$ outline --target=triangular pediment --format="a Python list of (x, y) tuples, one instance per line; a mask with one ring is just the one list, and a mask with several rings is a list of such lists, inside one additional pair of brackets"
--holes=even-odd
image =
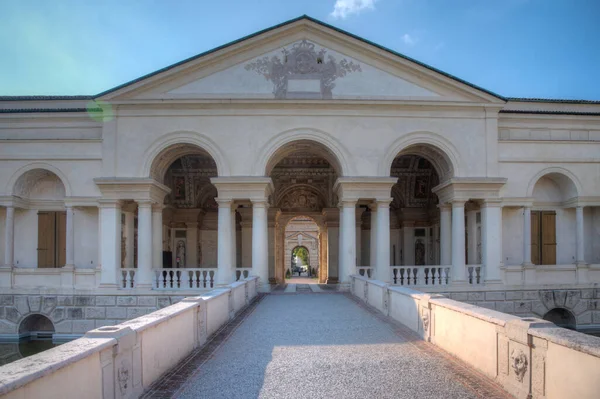
[(105, 93), (100, 97), (105, 99), (136, 100), (208, 100), (212, 99), (267, 100), (392, 100), (471, 102), (501, 102), (502, 100), (490, 93), (442, 73), (424, 65), (308, 18), (301, 18), (222, 47)]

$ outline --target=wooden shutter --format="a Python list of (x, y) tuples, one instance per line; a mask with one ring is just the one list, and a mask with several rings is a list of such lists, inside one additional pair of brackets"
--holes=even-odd
[(45, 268), (54, 267), (55, 253), (55, 216), (54, 212), (38, 212), (38, 246), (37, 250), (38, 254), (38, 268)]
[(66, 212), (56, 212), (57, 227), (56, 231), (57, 253), (57, 263), (55, 263), (55, 267), (63, 267), (66, 263)]
[(551, 265), (556, 264), (556, 215), (554, 211), (543, 211), (541, 214), (541, 238), (542, 244), (541, 253), (542, 263), (540, 264)]
[(531, 214), (531, 262), (537, 265), (541, 264), (540, 253), (540, 211), (532, 211)]

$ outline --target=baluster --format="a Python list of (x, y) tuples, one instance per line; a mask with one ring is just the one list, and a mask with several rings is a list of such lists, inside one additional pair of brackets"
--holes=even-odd
[(411, 268), (407, 268), (405, 269), (406, 277), (406, 285), (412, 285), (412, 270)]
[(392, 280), (394, 284), (397, 284), (398, 280), (397, 274), (398, 276), (398, 270), (397, 268), (393, 268), (392, 271)]
[(431, 285), (429, 280), (430, 278), (430, 270), (429, 268), (425, 268), (423, 269), (424, 275), (424, 285)]
[(168, 277), (169, 281), (168, 288), (174, 288), (174, 282), (175, 272), (173, 270), (169, 270), (171, 271), (168, 271)]
[(131, 288), (132, 286), (132, 280), (131, 271), (127, 270), (125, 272), (125, 287), (127, 288)]
[(404, 268), (400, 268), (399, 270), (400, 274), (400, 285), (405, 285), (405, 270)]
[(480, 284), (481, 283), (480, 279), (481, 275), (481, 267), (476, 267), (476, 280), (477, 284)]
[(207, 283), (208, 271), (203, 271), (201, 272), (202, 284), (202, 288), (206, 288), (207, 287)]
[(192, 279), (194, 271), (186, 270), (185, 273), (187, 275), (183, 276), (186, 278), (186, 288), (193, 288), (192, 283)]
[(209, 271), (210, 281), (210, 288), (213, 288), (214, 284), (214, 280), (215, 272), (213, 271)]

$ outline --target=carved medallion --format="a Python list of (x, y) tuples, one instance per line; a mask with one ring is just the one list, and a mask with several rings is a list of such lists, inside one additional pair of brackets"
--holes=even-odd
[(510, 356), (511, 362), (511, 366), (515, 374), (516, 379), (520, 382), (522, 382), (525, 375), (527, 371), (528, 363), (527, 357), (524, 352), (520, 349), (513, 349)]

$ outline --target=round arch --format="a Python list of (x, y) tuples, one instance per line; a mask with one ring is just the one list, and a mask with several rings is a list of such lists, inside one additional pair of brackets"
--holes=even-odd
[(567, 309), (563, 308), (553, 308), (546, 313), (543, 317), (543, 319), (552, 322), (560, 327), (576, 330), (576, 318), (572, 312)]
[[(177, 157), (197, 153), (205, 153), (213, 159), (216, 165), (218, 176), (230, 176), (230, 170), (226, 158), (214, 141), (202, 134), (197, 132), (185, 131), (179, 131), (164, 135), (152, 143), (152, 145), (144, 152), (144, 160), (140, 172), (140, 176), (153, 177), (153, 172), (159, 175), (164, 167), (164, 173), (171, 163), (165, 166), (169, 159), (177, 155)], [(169, 156), (169, 150), (173, 152)], [(162, 162), (160, 158), (165, 158)], [(173, 158), (171, 162), (177, 159)]]
[(440, 178), (440, 182), (452, 177), (460, 174), (460, 165), (458, 152), (454, 145), (440, 135), (432, 132), (414, 132), (401, 137), (390, 144), (379, 165), (379, 175), (384, 176), (389, 176), (393, 161), (397, 157), (404, 154), (419, 155), (431, 162)]
[(59, 168), (47, 163), (35, 162), (26, 165), (18, 169), (11, 177), (6, 188), (7, 193), (18, 196), (24, 185), (30, 184), (30, 180), (35, 180), (35, 175), (43, 177), (45, 174), (50, 173), (56, 176), (61, 181), (65, 191), (65, 196), (68, 197), (72, 196), (72, 192), (70, 184), (66, 176)]
[(269, 176), (271, 170), (276, 164), (293, 150), (290, 145), (296, 143), (312, 144), (319, 154), (325, 158), (335, 169), (339, 177), (355, 175), (354, 170), (350, 168), (348, 161), (349, 157), (348, 152), (340, 142), (327, 133), (316, 129), (294, 129), (283, 132), (276, 136), (261, 149), (258, 157), (253, 169), (253, 175)]
[(18, 331), (19, 335), (28, 334), (36, 334), (40, 332), (45, 333), (54, 333), (55, 329), (54, 325), (48, 316), (42, 314), (36, 313), (32, 313), (23, 318), (19, 324)]
[(526, 195), (528, 197), (533, 197), (535, 186), (540, 179), (544, 177), (548, 177), (556, 181), (558, 185), (568, 189), (570, 184), (575, 192), (576, 196), (580, 196), (582, 192), (582, 186), (578, 178), (573, 173), (566, 169), (561, 167), (549, 167), (540, 171), (533, 176), (528, 185)]

